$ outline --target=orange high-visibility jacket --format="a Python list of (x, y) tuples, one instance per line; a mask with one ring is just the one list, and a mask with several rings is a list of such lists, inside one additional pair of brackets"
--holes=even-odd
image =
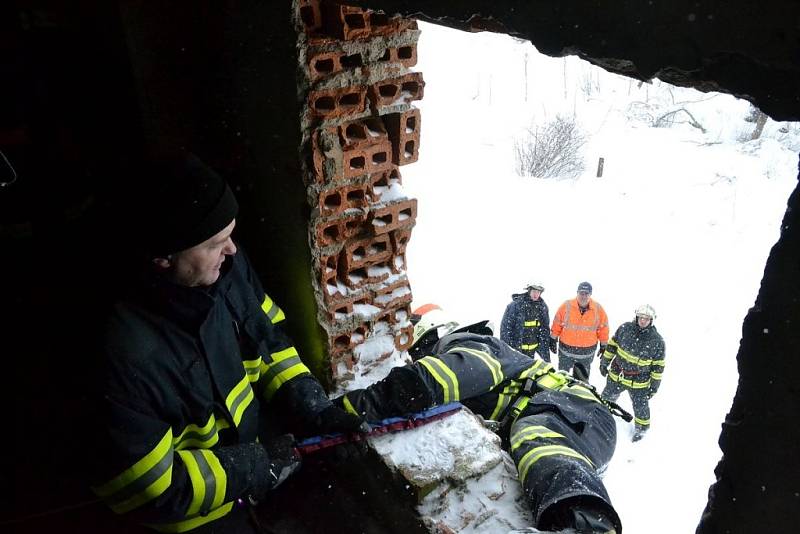
[(599, 342), (604, 345), (608, 343), (609, 333), (608, 317), (601, 305), (590, 298), (587, 311), (583, 314), (580, 313), (579, 305), (576, 298), (564, 302), (556, 312), (551, 328), (551, 337), (559, 338), (561, 343), (575, 347), (594, 347)]

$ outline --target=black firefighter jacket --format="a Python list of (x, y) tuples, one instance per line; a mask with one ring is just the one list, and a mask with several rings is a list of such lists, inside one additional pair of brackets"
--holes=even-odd
[(607, 366), (609, 379), (629, 389), (648, 389), (653, 394), (659, 389), (665, 365), (665, 342), (652, 323), (647, 328), (640, 328), (636, 320), (621, 324), (609, 343), (601, 361), (601, 366)]
[(549, 360), (548, 345), (550, 337), (549, 324), (550, 326), (549, 309), (544, 300), (533, 301), (528, 293), (512, 294), (512, 302), (507, 306), (501, 322), (500, 336), (501, 340), (516, 349), (528, 355), (538, 352), (544, 359)]
[(259, 412), (265, 409), (291, 411), (293, 417), (310, 421), (331, 402), (300, 359), (297, 352), (278, 325), (285, 317), (279, 307), (266, 295), (242, 252), (225, 262), (219, 280), (208, 288), (190, 288), (178, 286), (156, 277), (149, 278), (134, 298), (116, 305), (111, 317), (105, 346), (108, 368), (104, 381), (105, 432), (99, 440), (99, 476), (93, 489), (117, 514), (124, 514), (159, 531), (182, 533), (228, 514), (238, 499), (249, 495), (259, 483), (263, 486), (269, 459), (263, 446), (256, 442), (259, 434)]

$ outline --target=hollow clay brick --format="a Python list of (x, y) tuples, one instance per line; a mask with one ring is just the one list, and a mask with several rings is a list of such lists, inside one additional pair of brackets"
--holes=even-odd
[(349, 149), (343, 151), (343, 162), (344, 178), (351, 178), (367, 174), (369, 169), (367, 155), (362, 149)]
[(396, 104), (406, 104), (416, 100), (422, 99), (424, 95), (424, 83), (421, 73), (413, 72), (402, 76), (388, 79), (377, 82), (371, 85), (368, 92), (371, 105), (374, 109)]
[(366, 207), (368, 203), (367, 197), (369, 186), (364, 185), (356, 185), (344, 186), (319, 192), (319, 208), (321, 216), (330, 216), (338, 214), (348, 209)]
[(379, 63), (389, 63), (400, 64), (409, 69), (417, 64), (417, 51), (416, 44), (410, 44), (398, 47), (390, 47), (386, 48), (382, 56), (378, 60)]
[(388, 141), (389, 137), (383, 122), (380, 118), (372, 117), (344, 124), (339, 126), (339, 132), (342, 148), (347, 149), (353, 148), (360, 149), (378, 143)]
[(358, 68), (363, 66), (363, 57), (361, 53), (347, 54), (341, 51), (324, 51), (326, 52), (310, 53), (308, 61), (308, 68), (310, 80), (313, 82), (323, 78), (331, 76), (337, 73), (351, 69)]
[(391, 240), (393, 255), (400, 255), (404, 254), (409, 240), (411, 236), (411, 229), (399, 229), (392, 231), (389, 235)]
[(299, 0), (298, 5), (301, 19), (305, 29), (306, 34), (311, 34), (317, 32), (322, 26), (322, 20), (319, 0)]
[(384, 235), (356, 241), (349, 243), (342, 249), (338, 263), (343, 274), (357, 268), (375, 264), (380, 262), (384, 262), (391, 258), (392, 254), (391, 243), (389, 237)]
[[(412, 295), (409, 284), (407, 279), (401, 279), (385, 287), (379, 289), (375, 291), (375, 297), (373, 300), (376, 306), (394, 309), (406, 304), (410, 304), (412, 299)], [(396, 291), (405, 287), (408, 291), (396, 296), (392, 296)]]
[(309, 92), (309, 108), (313, 116), (324, 119), (331, 119), (349, 115), (359, 114), (364, 112), (366, 108), (366, 100), (367, 88), (360, 86), (350, 86), (344, 88), (338, 89), (315, 91)]
[(367, 37), (370, 33), (370, 20), (368, 11), (363, 9), (339, 4), (333, 1), (328, 1), (323, 4), (322, 14), (323, 16), (323, 28), (324, 32), (338, 39), (347, 40), (352, 40), (361, 37)]
[(373, 202), (379, 202), (383, 193), (387, 192), (392, 185), (402, 185), (402, 178), (398, 168), (394, 165), (389, 169), (379, 173), (373, 173), (370, 177), (370, 195), (372, 198)]
[(411, 228), (415, 224), (417, 207), (417, 203), (416, 199), (409, 199), (404, 201), (374, 209), (370, 212), (370, 220), (374, 234), (377, 235), (384, 234), (400, 228)]
[(369, 20), (371, 35), (376, 36), (385, 36), (398, 34), (408, 30), (416, 30), (418, 27), (416, 20), (403, 18), (399, 16), (388, 17), (385, 13), (373, 11), (369, 13)]
[(401, 165), (411, 163), (417, 160), (419, 155), (419, 145), (421, 125), (421, 117), (420, 110), (416, 108), (412, 108), (405, 112), (399, 113), (389, 114), (383, 117), (387, 132), (392, 142), (392, 147), (395, 165)]
[(395, 348), (399, 351), (405, 351), (409, 349), (413, 343), (413, 326), (410, 325), (401, 329), (395, 336), (394, 339)]
[(389, 170), (393, 167), (393, 162), (394, 156), (391, 142), (387, 140), (386, 141), (373, 144), (363, 149), (367, 172), (371, 174), (378, 173)]
[[(381, 282), (387, 279), (391, 272), (389, 262), (383, 262), (381, 263), (376, 263), (359, 267), (355, 267), (347, 271), (346, 275), (343, 279), (348, 288), (357, 289), (369, 284), (373, 284)], [(370, 274), (369, 269), (382, 269), (383, 272), (376, 274)]]
[(341, 226), (341, 232), (344, 238), (347, 239), (366, 234), (367, 233), (365, 225), (367, 220), (368, 214), (363, 211), (358, 212), (360, 213), (349, 215), (340, 220)]

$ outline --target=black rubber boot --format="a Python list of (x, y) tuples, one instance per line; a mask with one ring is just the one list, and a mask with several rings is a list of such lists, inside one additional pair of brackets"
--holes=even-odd
[(566, 531), (578, 534), (618, 534), (612, 516), (605, 505), (601, 505), (598, 501), (578, 497), (560, 502), (554, 505), (544, 513), (537, 528), (541, 530), (556, 532)]
[(647, 427), (636, 427), (632, 436), (631, 440), (632, 442), (636, 442), (642, 439), (645, 435), (647, 431)]

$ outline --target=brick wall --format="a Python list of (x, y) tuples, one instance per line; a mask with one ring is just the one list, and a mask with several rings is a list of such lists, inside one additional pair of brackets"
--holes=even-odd
[[(417, 60), (416, 48), (419, 32), (415, 21), (325, 0), (296, 0), (302, 97), (305, 105), (302, 120), (306, 189), (312, 210), (309, 227), (319, 322), (327, 333), (332, 383), (341, 383), (395, 352), (407, 350), (412, 340), (410, 317), (411, 289), (406, 275), (405, 250), (416, 219), (417, 202), (402, 194), (400, 166), (416, 161), (419, 153), (421, 114), (411, 103), (423, 97), (424, 83), (421, 73), (411, 71)], [(382, 335), (383, 341), (370, 350), (378, 356), (370, 361), (359, 361), (357, 347)]]

